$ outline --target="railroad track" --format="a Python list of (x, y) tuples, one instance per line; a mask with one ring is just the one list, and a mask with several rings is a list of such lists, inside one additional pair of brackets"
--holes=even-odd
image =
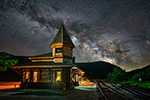
[[(113, 96), (114, 94), (116, 95), (118, 96), (117, 99), (118, 100), (118, 99), (123, 100), (150, 100), (150, 92), (148, 91), (146, 91), (139, 89), (138, 88), (126, 85), (119, 85), (119, 86), (116, 84), (108, 82), (99, 81), (97, 87), (98, 85), (99, 94), (101, 94), (100, 98), (101, 96), (100, 100), (116, 100), (112, 98), (115, 96)], [(111, 91), (114, 93), (111, 98), (110, 96), (109, 98), (109, 94), (107, 92), (109, 91), (105, 91), (106, 89), (107, 88), (110, 92)]]
[(100, 100), (109, 100), (105, 93), (104, 92), (104, 91), (101, 86), (99, 82), (97, 84), (97, 92), (100, 96), (100, 93), (102, 97), (99, 97)]
[(136, 99), (141, 100), (150, 100), (150, 92), (138, 89), (138, 88), (131, 86), (126, 85), (122, 85), (118, 87), (119, 86), (115, 86), (117, 85), (113, 83), (110, 83), (112, 86), (118, 90), (121, 90), (133, 96), (131, 97), (135, 99), (133, 100), (138, 100)]
[(99, 96), (99, 99), (102, 100), (133, 100), (120, 93), (111, 87), (107, 85), (102, 81), (99, 81), (97, 84), (97, 92)]
[(145, 91), (140, 90), (134, 87), (123, 85), (119, 88), (121, 88), (133, 94), (139, 98), (141, 100), (150, 100), (150, 93), (149, 93)]

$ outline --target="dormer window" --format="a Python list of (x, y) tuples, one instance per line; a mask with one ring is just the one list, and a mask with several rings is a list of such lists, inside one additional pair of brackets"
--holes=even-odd
[(62, 48), (56, 48), (56, 53), (62, 53)]

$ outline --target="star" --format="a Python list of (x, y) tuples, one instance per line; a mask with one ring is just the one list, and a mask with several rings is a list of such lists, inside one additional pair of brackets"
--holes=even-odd
[(150, 14), (149, 7), (150, 9), (150, 4), (149, 0), (125, 0), (121, 1), (113, 0), (76, 0), (33, 0), (31, 1), (27, 0), (21, 1), (9, 0), (5, 0), (5, 2), (2, 0), (0, 2), (1, 7), (0, 10), (0, 19), (2, 19), (0, 22), (0, 52), (5, 52), (9, 53), (13, 55), (28, 56), (33, 56), (37, 55), (51, 52), (50, 44), (58, 30), (63, 21), (65, 28), (66, 26), (67, 31), (75, 45), (74, 52), (74, 56), (76, 56), (76, 62), (83, 62), (106, 61), (126, 69), (127, 71), (143, 67), (149, 64), (150, 60), (150, 54), (148, 53), (150, 49), (150, 23), (149, 18)]

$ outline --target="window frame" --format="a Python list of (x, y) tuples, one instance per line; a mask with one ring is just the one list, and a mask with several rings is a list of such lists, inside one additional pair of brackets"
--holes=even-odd
[[(63, 53), (63, 48), (55, 48), (55, 52), (58, 53)], [(61, 50), (61, 52), (58, 52), (58, 50)]]

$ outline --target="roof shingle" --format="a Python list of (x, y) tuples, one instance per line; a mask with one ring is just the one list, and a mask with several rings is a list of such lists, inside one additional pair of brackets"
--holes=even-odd
[(69, 34), (67, 32), (62, 22), (62, 25), (58, 31), (56, 35), (51, 44), (55, 43), (60, 42), (71, 44), (72, 44), (73, 47), (75, 47), (71, 39), (70, 38)]

